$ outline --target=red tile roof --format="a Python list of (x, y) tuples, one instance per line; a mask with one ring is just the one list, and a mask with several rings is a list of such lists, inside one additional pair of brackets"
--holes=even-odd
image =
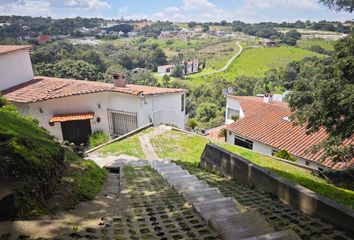
[(2, 55), (14, 52), (21, 50), (27, 49), (31, 49), (31, 46), (29, 45), (0, 45), (0, 55)]
[[(264, 103), (262, 98), (258, 97), (228, 96), (228, 97), (239, 101), (245, 116), (242, 118), (227, 126), (228, 130), (251, 140), (260, 142), (278, 149), (284, 149), (294, 155), (334, 169), (341, 169), (350, 166), (354, 166), (354, 157), (350, 163), (335, 163), (328, 159), (322, 162), (321, 157), (323, 153), (313, 154), (307, 154), (305, 151), (310, 147), (318, 143), (326, 138), (327, 134), (324, 129), (312, 134), (306, 135), (306, 128), (302, 126), (293, 126), (292, 122), (283, 118), (292, 115), (287, 103), (281, 102)], [(343, 144), (347, 145), (354, 144), (354, 139), (348, 139)]]
[(71, 96), (78, 95), (102, 92), (113, 92), (134, 95), (138, 95), (141, 93), (148, 95), (161, 94), (178, 93), (186, 91), (185, 89), (163, 88), (135, 85), (127, 84), (126, 87), (116, 87), (111, 83), (106, 83), (100, 82), (79, 80), (44, 77), (36, 77), (32, 80), (12, 87), (1, 92), (9, 101), (20, 103), (28, 103), (46, 100)]
[(78, 113), (64, 114), (54, 115), (50, 120), (50, 122), (54, 123), (55, 122), (62, 122), (71, 121), (82, 120), (93, 119), (94, 117), (94, 113), (92, 112), (88, 112), (86, 113)]

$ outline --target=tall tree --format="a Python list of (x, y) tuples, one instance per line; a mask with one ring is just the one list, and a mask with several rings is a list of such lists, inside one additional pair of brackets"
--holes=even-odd
[(335, 9), (337, 11), (342, 11), (353, 12), (354, 8), (354, 1), (352, 0), (320, 0), (318, 1), (322, 3), (331, 9)]
[(335, 46), (334, 56), (329, 58), (319, 60), (314, 62), (301, 70), (297, 80), (294, 84), (294, 89), (290, 96), (289, 104), (293, 112), (292, 118), (296, 124), (304, 124), (307, 128), (309, 133), (315, 132), (324, 127), (328, 135), (327, 139), (316, 146), (313, 150), (317, 151), (324, 150), (324, 157), (330, 157), (337, 161), (348, 162), (354, 157), (354, 145), (343, 145), (343, 142), (348, 139), (353, 139), (354, 127), (354, 33), (338, 42)]

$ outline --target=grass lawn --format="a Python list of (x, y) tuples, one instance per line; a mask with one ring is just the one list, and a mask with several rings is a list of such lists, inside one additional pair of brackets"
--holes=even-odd
[(308, 49), (313, 46), (315, 45), (319, 45), (320, 46), (324, 49), (329, 51), (333, 51), (334, 49), (334, 45), (335, 41), (326, 40), (322, 39), (302, 39), (297, 41), (297, 46), (301, 48)]
[(112, 154), (118, 156), (122, 154), (124, 154), (132, 156), (143, 159), (145, 156), (141, 148), (139, 138), (140, 135), (145, 134), (151, 131), (153, 131), (153, 127), (145, 130), (138, 134), (132, 136), (128, 138), (121, 141), (115, 142), (106, 146), (105, 146), (98, 150), (100, 153), (107, 154)]
[(241, 55), (232, 63), (227, 71), (220, 73), (213, 74), (205, 76), (198, 75), (192, 78), (189, 82), (190, 85), (196, 85), (200, 84), (204, 82), (208, 82), (212, 81), (217, 78), (226, 80), (227, 81), (235, 79), (235, 77), (240, 76), (263, 77), (266, 72), (274, 68), (278, 68), (286, 66), (289, 62), (302, 60), (303, 58), (313, 56), (322, 57), (325, 55), (318, 54), (302, 48), (286, 46), (280, 46), (282, 47), (270, 48), (255, 48), (245, 49)]
[[(328, 183), (323, 179), (313, 175), (309, 172), (293, 166), (278, 161), (270, 157), (265, 156), (241, 147), (231, 145), (224, 143), (214, 142), (226, 149), (247, 159), (254, 163), (272, 171), (273, 172), (289, 180), (294, 182), (331, 199), (354, 209), (354, 191), (352, 191), (336, 187)], [(157, 136), (152, 139), (152, 143), (159, 157), (169, 159), (190, 163), (197, 165), (199, 162), (200, 157), (205, 146), (209, 141), (208, 139), (195, 135), (191, 135), (176, 131), (171, 131), (161, 135)]]

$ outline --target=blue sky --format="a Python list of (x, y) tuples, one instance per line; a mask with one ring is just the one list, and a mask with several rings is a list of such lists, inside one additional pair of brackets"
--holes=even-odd
[(351, 20), (354, 18), (354, 14), (344, 13), (338, 13), (329, 10), (322, 5), (318, 4), (318, 0), (168, 0), (92, 0), (0, 0), (0, 15), (19, 15), (42, 16), (50, 16), (56, 18), (81, 16), (82, 17), (95, 17), (114, 18), (123, 17), (127, 19), (140, 19), (144, 18), (154, 20), (189, 21), (198, 21), (202, 22), (228, 20), (228, 21), (239, 20), (249, 22), (272, 21), (276, 22), (302, 20), (336, 20), (340, 21)]

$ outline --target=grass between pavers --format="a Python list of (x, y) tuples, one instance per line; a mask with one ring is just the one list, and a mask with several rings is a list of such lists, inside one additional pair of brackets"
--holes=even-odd
[(145, 158), (145, 156), (143, 152), (140, 144), (139, 137), (141, 135), (146, 134), (154, 130), (153, 128), (149, 128), (145, 130), (121, 141), (114, 142), (99, 149), (98, 152), (104, 154), (112, 154), (116, 156), (118, 156), (122, 154), (124, 154), (132, 156), (143, 159)]
[[(214, 142), (216, 144), (226, 149), (247, 159), (252, 162), (273, 172), (291, 181), (307, 188), (339, 203), (354, 209), (354, 191), (336, 187), (328, 183), (323, 179), (313, 175), (309, 172), (299, 168), (276, 160), (270, 157), (265, 156), (241, 147), (231, 145), (226, 143)], [(178, 160), (184, 162), (192, 163), (196, 165), (201, 161), (199, 160), (205, 146), (209, 141), (209, 140), (200, 136), (188, 134), (176, 131), (172, 131), (153, 137), (151, 141), (159, 157), (164, 158)]]

